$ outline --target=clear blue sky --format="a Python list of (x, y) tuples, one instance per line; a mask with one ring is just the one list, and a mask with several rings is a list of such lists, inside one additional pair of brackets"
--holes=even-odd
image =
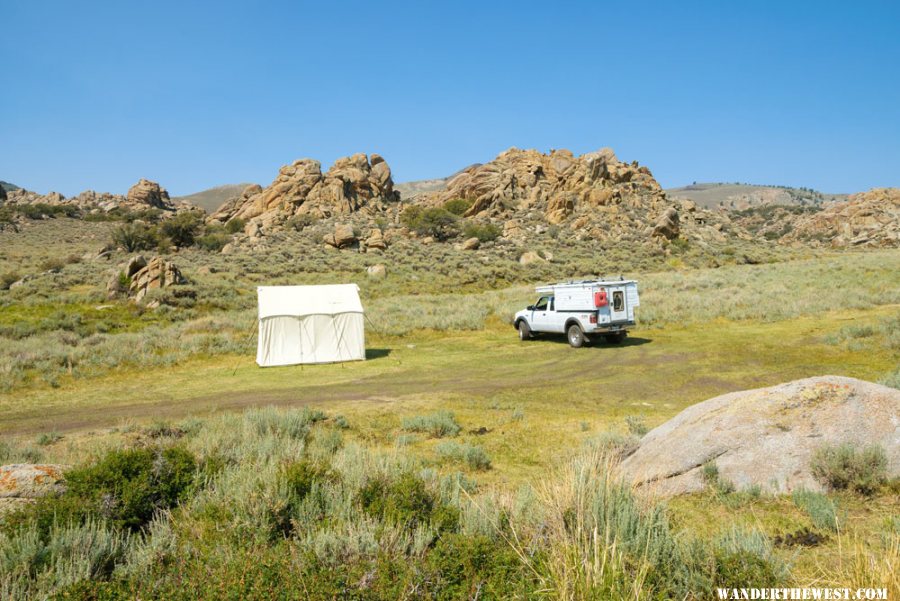
[(665, 187), (700, 181), (735, 181), (807, 186), (837, 193), (900, 184), (900, 3), (800, 1), (756, 2), (397, 2), (127, 2), (0, 0), (0, 178), (40, 192), (55, 190), (71, 195), (88, 188), (122, 193), (141, 176), (156, 180), (177, 196), (222, 183), (252, 181), (268, 185), (281, 165), (306, 156), (325, 163), (356, 152), (379, 152), (389, 161), (397, 181), (443, 176), (473, 162), (486, 162), (507, 147), (567, 148), (580, 153), (611, 145), (621, 159), (647, 164)]

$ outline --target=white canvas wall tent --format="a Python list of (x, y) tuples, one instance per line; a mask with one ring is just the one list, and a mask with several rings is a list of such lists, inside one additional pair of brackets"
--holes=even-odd
[(258, 286), (258, 340), (257, 363), (263, 367), (301, 364), (338, 362), (365, 359), (364, 312), (359, 296), (359, 290), (357, 284), (288, 286)]

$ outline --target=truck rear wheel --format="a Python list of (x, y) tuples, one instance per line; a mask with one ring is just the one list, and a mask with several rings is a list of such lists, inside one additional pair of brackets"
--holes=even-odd
[(525, 320), (521, 320), (518, 325), (519, 338), (523, 341), (528, 341), (531, 337), (531, 332), (530, 327)]
[(579, 348), (583, 346), (585, 342), (585, 335), (579, 324), (571, 324), (567, 330), (567, 337), (570, 344), (573, 348)]

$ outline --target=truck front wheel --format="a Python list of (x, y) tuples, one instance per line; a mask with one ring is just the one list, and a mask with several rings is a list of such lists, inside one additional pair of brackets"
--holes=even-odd
[(572, 347), (577, 348), (582, 347), (585, 341), (585, 335), (579, 324), (573, 324), (568, 327), (567, 332), (568, 341)]
[(528, 324), (524, 319), (519, 322), (518, 328), (519, 336), (520, 340), (525, 341), (529, 340), (531, 337), (531, 332), (530, 328)]

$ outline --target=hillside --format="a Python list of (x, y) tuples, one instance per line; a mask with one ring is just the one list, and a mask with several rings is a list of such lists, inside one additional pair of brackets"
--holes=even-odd
[(807, 206), (815, 206), (831, 202), (846, 200), (847, 194), (829, 194), (806, 188), (796, 188), (785, 186), (774, 186), (734, 183), (696, 183), (688, 186), (667, 189), (666, 193), (671, 197), (691, 200), (704, 208), (722, 208), (730, 210), (742, 210), (762, 205)]
[(403, 200), (411, 200), (428, 193), (438, 192), (446, 189), (449, 182), (459, 174), (473, 168), (480, 167), (481, 163), (475, 163), (446, 177), (432, 179), (418, 180), (395, 184), (394, 189), (399, 192)]
[(21, 188), (20, 187), (8, 182), (0, 180), (0, 188), (8, 192), (11, 191), (19, 190)]
[(188, 195), (172, 198), (175, 202), (182, 202), (197, 207), (201, 208), (208, 213), (213, 213), (217, 210), (227, 201), (239, 195), (250, 183), (239, 183), (237, 184), (226, 184), (218, 186)]

